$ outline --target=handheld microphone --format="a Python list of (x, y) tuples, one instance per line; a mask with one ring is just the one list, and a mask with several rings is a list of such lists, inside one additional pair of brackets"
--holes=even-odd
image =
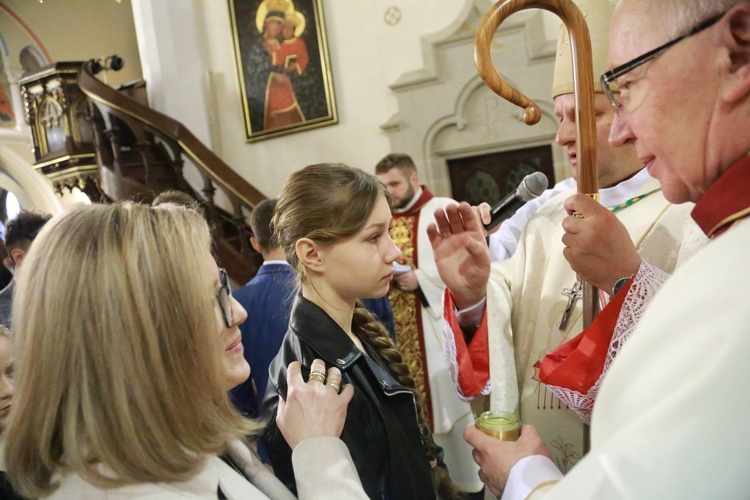
[(538, 171), (526, 176), (521, 182), (516, 190), (506, 196), (494, 206), (490, 209), (491, 221), (484, 226), (488, 232), (506, 219), (513, 215), (519, 208), (529, 201), (538, 197), (548, 188), (548, 179), (543, 173)]

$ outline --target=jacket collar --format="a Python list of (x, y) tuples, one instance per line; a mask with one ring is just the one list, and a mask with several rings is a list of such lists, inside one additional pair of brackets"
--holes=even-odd
[(312, 347), (329, 366), (336, 366), (341, 369), (346, 369), (363, 354), (334, 320), (317, 305), (306, 299), (299, 293), (295, 300), (290, 319), (290, 330), (301, 340)]
[(257, 271), (256, 275), (276, 273), (294, 274), (293, 268), (287, 263), (266, 263), (264, 262)]

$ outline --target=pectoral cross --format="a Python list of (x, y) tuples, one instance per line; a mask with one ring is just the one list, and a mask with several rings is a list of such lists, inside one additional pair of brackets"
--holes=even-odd
[(572, 288), (563, 288), (561, 294), (568, 297), (568, 301), (565, 309), (562, 318), (559, 328), (560, 331), (566, 331), (567, 329), (570, 318), (575, 308), (577, 301), (583, 297), (582, 283), (580, 277), (575, 283)]

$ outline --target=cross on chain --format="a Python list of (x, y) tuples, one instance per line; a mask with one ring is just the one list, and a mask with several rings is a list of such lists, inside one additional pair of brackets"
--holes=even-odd
[(565, 309), (562, 318), (559, 328), (560, 331), (566, 331), (568, 326), (569, 321), (578, 300), (582, 298), (583, 294), (582, 285), (580, 278), (578, 278), (572, 288), (563, 288), (561, 294), (569, 298)]

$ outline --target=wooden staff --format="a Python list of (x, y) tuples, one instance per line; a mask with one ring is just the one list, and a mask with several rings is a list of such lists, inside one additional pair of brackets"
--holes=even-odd
[[(477, 31), (475, 39), (475, 63), (482, 79), (493, 91), (505, 99), (525, 109), (523, 119), (526, 124), (531, 125), (538, 123), (541, 118), (541, 111), (537, 104), (503, 80), (494, 67), (491, 56), (492, 39), (500, 24), (513, 13), (532, 8), (537, 8), (549, 11), (561, 18), (567, 29), (573, 58), (573, 75), (576, 110), (578, 174), (577, 184), (579, 192), (598, 200), (597, 166), (596, 159), (596, 131), (594, 105), (594, 82), (590, 34), (584, 17), (572, 0), (499, 0), (484, 17)], [(598, 292), (589, 282), (583, 282), (583, 324), (586, 329), (598, 314)]]

